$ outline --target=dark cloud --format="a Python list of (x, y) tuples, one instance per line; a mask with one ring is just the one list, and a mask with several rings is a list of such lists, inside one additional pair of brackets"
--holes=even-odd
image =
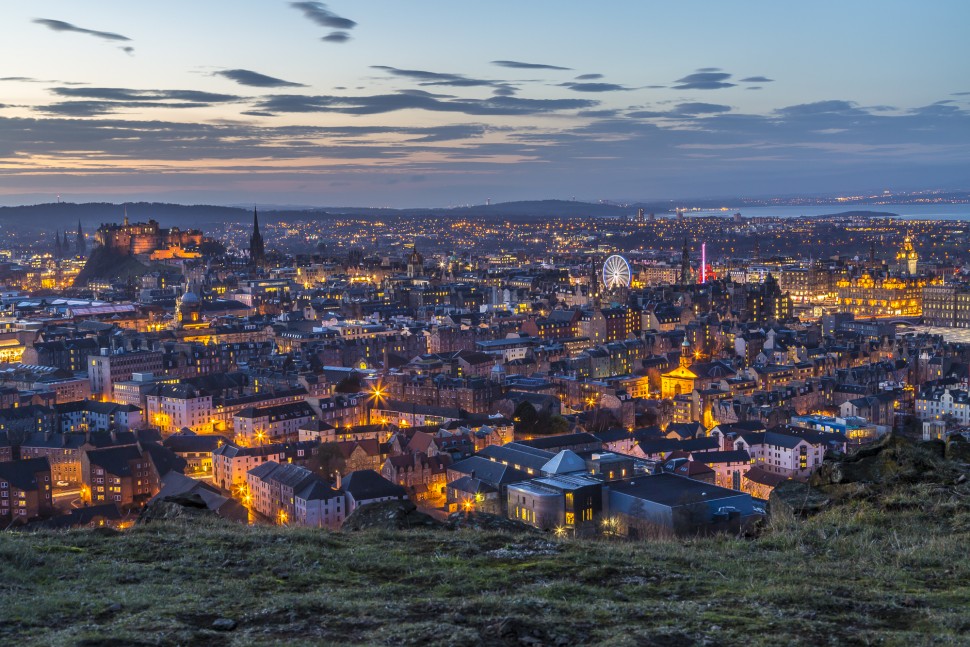
[(241, 100), (240, 96), (190, 90), (140, 90), (121, 88), (58, 87), (51, 90), (55, 95), (73, 99), (35, 108), (42, 113), (79, 117), (87, 117), (113, 113), (140, 108), (196, 108), (228, 103)]
[(255, 87), (307, 87), (303, 84), (286, 81), (281, 79), (261, 74), (250, 70), (242, 69), (231, 69), (214, 72), (213, 74), (224, 77), (243, 85)]
[(706, 67), (702, 68), (699, 68), (695, 71), (698, 72), (704, 73), (711, 72), (717, 72), (721, 71), (721, 68), (715, 67)]
[[(679, 85), (674, 85), (672, 89), (687, 90), (691, 89), (702, 90), (709, 90), (733, 87), (737, 84), (726, 82), (732, 75), (728, 73), (711, 71), (699, 71), (689, 75), (675, 81)], [(717, 68), (702, 68), (702, 70), (713, 70)]]
[(350, 35), (347, 31), (334, 31), (320, 38), (321, 41), (335, 43), (344, 43), (352, 39)]
[(509, 85), (502, 85), (494, 87), (493, 94), (497, 96), (512, 96), (516, 94), (518, 90), (514, 87)]
[(325, 4), (320, 2), (291, 2), (290, 6), (301, 11), (307, 19), (321, 26), (339, 30), (350, 30), (358, 25), (355, 21), (340, 16), (329, 10)]
[(508, 68), (521, 69), (537, 69), (550, 70), (567, 71), (573, 69), (571, 68), (545, 64), (531, 63), (508, 60), (496, 60), (490, 62), (494, 65)]
[(604, 74), (592, 73), (582, 74), (575, 77), (576, 80), (594, 80), (604, 78)]
[(116, 33), (93, 30), (79, 27), (64, 21), (48, 19), (34, 19), (33, 22), (45, 26), (54, 31), (63, 32), (71, 32), (89, 35), (106, 40), (117, 41), (132, 41), (127, 37)]
[(198, 102), (171, 102), (149, 101), (81, 101), (61, 102), (37, 108), (37, 110), (44, 113), (75, 117), (90, 117), (134, 109), (157, 108), (191, 108), (208, 107), (214, 104)]
[(251, 111), (244, 111), (239, 114), (250, 116), (269, 117), (277, 116), (274, 113), (262, 111), (253, 110)]
[(970, 95), (970, 91), (965, 91), (963, 92), (956, 92), (950, 94), (953, 96), (966, 96)]
[(134, 47), (128, 46), (123, 46), (119, 48), (126, 53), (130, 55), (134, 55)]
[(190, 90), (143, 90), (120, 88), (72, 87), (58, 87), (51, 89), (53, 93), (59, 96), (114, 101), (139, 101), (143, 100), (162, 101), (183, 101), (213, 103), (221, 103), (237, 101), (241, 96)]
[(590, 92), (594, 93), (599, 92), (625, 91), (632, 89), (617, 84), (607, 83), (582, 83), (569, 82), (559, 84), (560, 86), (569, 88), (578, 92)]
[(254, 108), (271, 112), (329, 112), (356, 115), (382, 114), (402, 110), (414, 109), (438, 112), (451, 112), (472, 115), (528, 115), (589, 108), (597, 105), (597, 101), (574, 99), (529, 99), (513, 97), (496, 96), (485, 99), (459, 99), (441, 100), (430, 95), (396, 93), (392, 94), (353, 97), (337, 96), (275, 95), (263, 98)]
[(766, 83), (773, 82), (773, 80), (763, 76), (753, 76), (740, 79), (740, 82), (751, 83)]
[(761, 90), (764, 88), (761, 86), (749, 86), (744, 89), (748, 90)]

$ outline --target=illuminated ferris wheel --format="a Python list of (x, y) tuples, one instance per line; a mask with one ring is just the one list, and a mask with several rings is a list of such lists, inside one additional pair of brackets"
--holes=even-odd
[(630, 266), (626, 259), (619, 255), (610, 255), (604, 264), (603, 269), (603, 282), (607, 289), (629, 288), (632, 280), (632, 275)]

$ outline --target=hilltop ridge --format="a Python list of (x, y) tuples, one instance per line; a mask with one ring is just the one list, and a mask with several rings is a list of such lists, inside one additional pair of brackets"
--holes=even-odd
[(0, 598), (0, 642), (22, 645), (267, 645), (312, 642), (327, 644), (521, 645), (771, 645), (964, 643), (970, 627), (970, 563), (964, 557), (970, 534), (970, 490), (965, 463), (948, 459), (942, 443), (919, 445), (891, 439), (868, 462), (879, 469), (831, 484), (838, 461), (830, 461), (818, 487), (829, 487), (830, 502), (804, 521), (790, 514), (775, 514), (760, 536), (752, 539), (725, 536), (640, 542), (560, 540), (547, 535), (483, 530), (370, 530), (342, 532), (240, 525), (198, 517), (140, 525), (122, 533), (101, 530), (21, 532), (7, 535), (0, 548), (4, 588)]

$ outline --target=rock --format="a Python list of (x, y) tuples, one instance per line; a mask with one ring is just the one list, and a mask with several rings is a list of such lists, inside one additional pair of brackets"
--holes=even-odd
[(216, 515), (213, 511), (209, 510), (205, 502), (199, 494), (192, 493), (165, 497), (161, 499), (153, 499), (141, 512), (136, 520), (136, 524), (147, 524), (151, 522), (196, 517), (215, 517)]
[(114, 614), (120, 612), (122, 609), (122, 604), (115, 602), (106, 607), (105, 612)]
[(521, 522), (502, 516), (476, 511), (468, 512), (454, 512), (448, 518), (448, 527), (454, 530), (463, 529), (486, 530), (520, 533), (538, 533), (537, 529)]
[(233, 631), (237, 627), (237, 623), (235, 620), (227, 618), (219, 618), (214, 620), (211, 626), (213, 630), (220, 631)]
[(786, 480), (773, 489), (769, 497), (769, 515), (789, 515), (799, 517), (809, 516), (822, 511), (831, 503), (831, 498), (823, 491), (806, 483), (790, 480)]
[(375, 528), (399, 530), (413, 528), (444, 528), (443, 524), (427, 514), (417, 511), (415, 504), (408, 500), (396, 500), (368, 504), (356, 509), (344, 522), (341, 529), (353, 531)]
[(862, 483), (887, 483), (893, 481), (918, 482), (937, 482), (948, 479), (953, 470), (946, 466), (939, 452), (939, 446), (930, 442), (917, 444), (900, 436), (889, 434), (875, 443), (863, 447), (853, 453), (836, 460), (826, 459), (810, 478), (810, 486), (824, 488), (833, 484)]

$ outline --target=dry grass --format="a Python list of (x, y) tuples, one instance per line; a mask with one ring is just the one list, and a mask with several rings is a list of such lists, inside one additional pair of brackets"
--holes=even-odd
[[(285, 644), (568, 645), (970, 644), (970, 563), (964, 555), (970, 534), (970, 509), (964, 493), (915, 486), (871, 500), (854, 499), (808, 521), (774, 520), (764, 536), (752, 541), (726, 537), (645, 542), (563, 540), (476, 531), (368, 532), (358, 534), (237, 526), (216, 522), (154, 524), (109, 537), (91, 531), (9, 533), (0, 538), (0, 645), (281, 645)], [(211, 624), (220, 617), (237, 622), (234, 631), (215, 631)]]

